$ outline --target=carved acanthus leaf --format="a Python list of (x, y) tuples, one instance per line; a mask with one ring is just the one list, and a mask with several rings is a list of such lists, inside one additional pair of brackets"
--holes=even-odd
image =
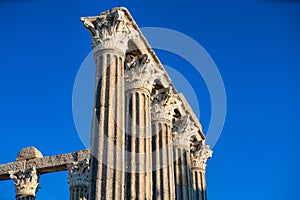
[(179, 108), (182, 103), (179, 99), (177, 94), (173, 94), (171, 87), (167, 87), (169, 88), (163, 88), (156, 92), (152, 97), (151, 116), (153, 120), (167, 119), (168, 120), (172, 121), (173, 118), (175, 114), (175, 110)]
[(19, 196), (31, 196), (35, 197), (36, 195), (36, 193), (39, 187), (39, 176), (37, 171), (36, 168), (33, 168), (28, 171), (24, 172), (20, 171), (16, 171), (12, 172), (12, 171), (9, 172), (10, 178), (14, 180), (14, 183), (16, 191), (16, 195)]
[(173, 123), (173, 135), (174, 137), (173, 142), (174, 146), (175, 146), (179, 148), (190, 149), (191, 145), (191, 142), (196, 135), (198, 134), (198, 130), (199, 130), (191, 120), (189, 115), (188, 115), (181, 117), (181, 120), (175, 121)]
[(142, 55), (136, 56), (131, 55), (127, 55), (125, 62), (125, 85), (126, 89), (138, 88), (142, 87), (148, 89), (150, 92), (154, 84), (155, 79), (157, 79), (164, 76), (162, 71), (157, 68), (156, 68), (154, 63), (150, 61), (149, 56), (146, 54)]
[(70, 188), (77, 187), (83, 187), (87, 188), (89, 184), (89, 171), (90, 173), (89, 159), (85, 159), (79, 162), (74, 162), (68, 166), (69, 168), (69, 182)]
[(133, 28), (132, 23), (126, 16), (124, 11), (120, 10), (113, 10), (104, 14), (100, 14), (100, 16), (90, 17), (82, 17), (81, 20), (84, 24), (84, 26), (88, 29), (92, 36), (93, 48), (99, 46), (97, 47), (103, 48), (101, 47), (108, 48), (116, 48), (120, 49), (124, 54), (127, 49), (127, 44), (129, 40), (137, 37), (139, 33)]
[(196, 146), (195, 145), (192, 149), (191, 156), (191, 163), (193, 168), (199, 168), (205, 170), (207, 165), (206, 163), (207, 159), (211, 158), (212, 156), (213, 151), (210, 149), (209, 145), (205, 145), (205, 141), (202, 141), (201, 143)]

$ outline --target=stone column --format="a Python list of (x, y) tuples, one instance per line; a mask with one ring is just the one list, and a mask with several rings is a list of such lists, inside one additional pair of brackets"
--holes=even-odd
[(90, 31), (93, 40), (94, 54), (96, 65), (96, 79), (95, 94), (94, 113), (91, 137), (91, 149), (92, 153), (91, 160), (91, 181), (89, 193), (89, 199), (93, 200), (108, 199), (124, 199), (124, 174), (125, 160), (124, 156), (125, 146), (125, 110), (124, 71), (124, 60), (129, 40), (137, 37), (138, 33), (134, 30), (130, 21), (125, 14), (123, 10), (118, 9), (114, 9), (94, 17), (87, 17), (81, 18), (86, 28)]
[(156, 95), (154, 95), (152, 102), (151, 114), (153, 138), (152, 137), (153, 165), (153, 199), (163, 199), (165, 200), (170, 199), (175, 199), (175, 182), (174, 178), (173, 157), (172, 130), (172, 120), (175, 113), (174, 111), (180, 103), (172, 92), (170, 88), (165, 88), (158, 90)]
[(9, 172), (10, 176), (10, 178), (14, 180), (14, 183), (16, 191), (16, 199), (19, 200), (35, 200), (36, 196), (36, 193), (39, 187), (39, 176), (37, 170), (34, 168), (33, 168), (28, 171), (24, 172), (20, 171), (14, 172)]
[(88, 198), (89, 176), (89, 172), (90, 173), (89, 159), (86, 159), (80, 162), (75, 162), (70, 165), (69, 166), (69, 176), (70, 196), (70, 200), (87, 200)]
[(152, 164), (151, 127), (150, 104), (150, 91), (152, 87), (151, 80), (153, 73), (150, 66), (151, 65), (147, 55), (146, 54), (137, 56), (127, 55), (125, 64), (126, 66), (125, 75), (126, 98), (125, 96), (126, 105), (126, 169), (125, 199), (139, 199), (148, 200), (152, 199)]
[(174, 146), (174, 169), (175, 181), (176, 199), (185, 200), (193, 200), (192, 176), (192, 172), (190, 167), (191, 163), (190, 156), (191, 141), (198, 133), (198, 129), (190, 119), (188, 115), (184, 116), (178, 121), (173, 122)]
[(207, 164), (206, 163), (207, 159), (212, 157), (212, 151), (208, 145), (205, 145), (204, 141), (200, 144), (192, 149), (191, 156), (192, 177), (193, 189), (193, 193), (194, 199), (203, 200), (207, 200), (206, 187), (206, 181), (205, 176), (206, 168)]

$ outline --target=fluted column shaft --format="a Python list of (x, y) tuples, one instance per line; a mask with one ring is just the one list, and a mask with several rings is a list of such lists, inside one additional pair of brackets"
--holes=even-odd
[(191, 157), (192, 175), (192, 179), (194, 195), (194, 199), (205, 200), (207, 200), (206, 185), (205, 173), (207, 164), (206, 163), (208, 159), (212, 157), (213, 152), (208, 145), (205, 145), (205, 141), (202, 141), (202, 143), (193, 147), (193, 149), (191, 153)]
[(174, 166), (175, 185), (176, 195), (176, 199), (185, 200), (193, 200), (192, 195), (193, 191), (192, 184), (192, 173), (190, 167), (190, 154), (189, 150), (186, 149), (181, 147), (175, 146), (174, 149), (174, 161), (175, 159)]
[(173, 162), (172, 139), (171, 121), (167, 119), (153, 119), (152, 122), (152, 128), (153, 136), (152, 140), (153, 158), (153, 183), (153, 199), (163, 199), (165, 200), (170, 199), (175, 199), (175, 188), (174, 173)]
[(207, 200), (206, 188), (205, 171), (205, 170), (198, 168), (193, 168), (192, 171), (192, 176), (193, 192), (194, 190), (193, 197), (194, 195), (193, 199), (202, 200)]
[(88, 188), (78, 187), (73, 187), (70, 192), (70, 200), (87, 200), (88, 198)]
[(33, 200), (37, 199), (33, 196), (20, 196), (15, 198), (18, 200)]
[(151, 142), (151, 131), (150, 108), (150, 94), (149, 90), (141, 87), (139, 88), (130, 88), (126, 90), (126, 95), (125, 99), (126, 103), (126, 173), (125, 178), (126, 182), (125, 187), (125, 195), (126, 199), (137, 199), (150, 200), (152, 197), (152, 186), (151, 155), (152, 151)]
[(90, 194), (89, 199), (93, 200), (108, 199), (124, 199), (124, 157), (125, 125), (124, 120), (125, 116), (124, 111), (125, 105), (124, 96), (124, 53), (116, 49), (103, 48), (97, 51), (94, 55), (97, 69), (96, 74), (95, 101), (94, 113), (91, 140), (92, 152), (91, 165)]

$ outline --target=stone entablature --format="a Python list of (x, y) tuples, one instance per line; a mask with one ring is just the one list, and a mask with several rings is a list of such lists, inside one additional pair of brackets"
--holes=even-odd
[(90, 157), (90, 151), (88, 150), (83, 150), (73, 153), (63, 154), (55, 156), (46, 156), (42, 158), (36, 158), (28, 160), (22, 160), (5, 164), (1, 164), (0, 167), (0, 181), (3, 180), (7, 180), (11, 179), (9, 171), (10, 172), (20, 171), (23, 172), (29, 171), (34, 168), (41, 174), (61, 171), (68, 170), (68, 165), (72, 164), (74, 162), (82, 161), (82, 160), (91, 158)]
[[(42, 157), (42, 155), (36, 148), (32, 147), (28, 147), (21, 150), (17, 157), (17, 161), (5, 164), (0, 164), (0, 181), (4, 180), (8, 180), (12, 179), (14, 182), (16, 193), (16, 200), (34, 200), (37, 192), (39, 188), (39, 179), (40, 175), (47, 173), (69, 170), (69, 178), (70, 188), (77, 186), (82, 186), (85, 190), (82, 192), (86, 192), (89, 184), (89, 168), (90, 150), (83, 150), (73, 153), (63, 154), (55, 156), (48, 156)], [(76, 197), (71, 200), (78, 200)]]

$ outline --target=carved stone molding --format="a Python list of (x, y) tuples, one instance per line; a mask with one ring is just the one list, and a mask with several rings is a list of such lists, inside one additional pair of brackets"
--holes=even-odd
[(89, 184), (89, 178), (90, 170), (89, 159), (85, 159), (79, 162), (74, 162), (71, 164), (69, 164), (69, 179), (68, 177), (70, 188), (77, 187), (83, 187), (88, 188)]
[(151, 114), (152, 120), (158, 120), (165, 119), (171, 121), (175, 115), (175, 109), (179, 109), (179, 108), (182, 103), (179, 99), (177, 94), (173, 94), (171, 87), (167, 87), (169, 88), (163, 88), (159, 90), (157, 90), (151, 99), (152, 101), (151, 110)]
[(81, 21), (85, 24), (84, 25), (89, 31), (92, 36), (93, 48), (98, 46), (98, 44), (100, 48), (116, 48), (120, 50), (125, 53), (128, 47), (128, 41), (137, 37), (139, 33), (133, 28), (131, 20), (130, 22), (123, 10), (112, 10), (105, 13), (100, 14), (100, 16), (90, 17), (81, 17)]
[(16, 196), (31, 196), (35, 197), (36, 195), (36, 193), (39, 187), (39, 176), (37, 171), (36, 168), (33, 168), (28, 171), (24, 172), (20, 171), (11, 171), (9, 172), (10, 176), (10, 178), (14, 180), (14, 184), (16, 189)]
[(173, 142), (174, 146), (178, 148), (182, 148), (188, 150), (189, 150), (191, 146), (191, 142), (194, 138), (194, 137), (198, 135), (198, 130), (199, 130), (195, 125), (195, 123), (190, 120), (190, 116), (188, 115), (181, 117), (181, 119), (173, 122), (173, 138), (174, 136)]
[(209, 145), (205, 145), (204, 141), (201, 141), (203, 142), (192, 148), (191, 156), (191, 160), (192, 168), (199, 168), (203, 170), (205, 170), (207, 165), (206, 163), (207, 159), (211, 158), (212, 156), (213, 151), (210, 149)]

